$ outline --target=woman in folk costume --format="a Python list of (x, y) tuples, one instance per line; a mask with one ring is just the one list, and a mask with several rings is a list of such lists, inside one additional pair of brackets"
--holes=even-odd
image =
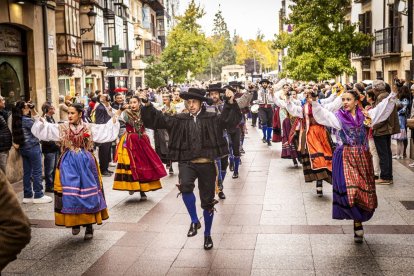
[(116, 116), (105, 124), (88, 124), (83, 121), (84, 108), (82, 104), (74, 104), (68, 108), (68, 122), (57, 124), (48, 123), (45, 119), (38, 117), (35, 122), (32, 128), (32, 132), (39, 140), (60, 142), (62, 153), (56, 170), (54, 187), (55, 199), (55, 224), (59, 226), (72, 227), (72, 234), (77, 235), (80, 231), (80, 226), (86, 226), (85, 236), (85, 240), (92, 239), (93, 235), (93, 224), (101, 224), (103, 220), (108, 218), (107, 206), (105, 201), (101, 175), (99, 170), (99, 166), (93, 153), (93, 148), (94, 142), (98, 143), (102, 143), (114, 141), (117, 137), (119, 130), (119, 123)]
[[(325, 127), (317, 123), (313, 117), (312, 102), (312, 96), (316, 94), (312, 89), (305, 89), (306, 100), (303, 106), (299, 106), (297, 101), (292, 100), (288, 98), (286, 108), (291, 115), (302, 119), (299, 143), (299, 149), (301, 154), (302, 164), (305, 180), (305, 182), (311, 182), (316, 181), (316, 190), (319, 197), (323, 196), (323, 180), (331, 184), (332, 158), (332, 142), (329, 134)], [(339, 109), (341, 105), (341, 98), (335, 95), (335, 100), (333, 101), (329, 98), (325, 100), (320, 100), (320, 102), (330, 110), (334, 111)]]
[(354, 220), (354, 234), (355, 242), (360, 243), (363, 241), (363, 231), (362, 222), (368, 221), (372, 217), (377, 206), (377, 198), (376, 194), (372, 156), (369, 151), (367, 129), (367, 125), (374, 125), (384, 121), (389, 117), (395, 106), (395, 94), (391, 93), (386, 100), (384, 100), (374, 108), (368, 111), (364, 110), (358, 106), (359, 95), (357, 91), (353, 90), (347, 90), (342, 96), (343, 107), (335, 113), (329, 111), (321, 106), (315, 99), (312, 103), (314, 117), (317, 122), (326, 126), (334, 128), (339, 131), (337, 135), (340, 144), (335, 151), (333, 161), (333, 218), (341, 220), (345, 219), (350, 220)]
[[(168, 132), (162, 129), (163, 130), (155, 130), (154, 133), (155, 150), (158, 155), (163, 163), (166, 164), (166, 168), (169, 169), (169, 173), (170, 175), (174, 174), (172, 163), (168, 156), (169, 151), (168, 148), (169, 139)], [(163, 93), (162, 97), (163, 105), (159, 108), (163, 113), (167, 115), (173, 115), (177, 114), (175, 106), (172, 102), (172, 95), (167, 92)]]
[(138, 96), (133, 96), (130, 100), (129, 105), (129, 109), (122, 109), (117, 112), (121, 112), (120, 119), (125, 121), (126, 125), (126, 132), (121, 138), (117, 150), (117, 159), (118, 163), (116, 168), (113, 189), (116, 190), (129, 191), (131, 196), (136, 192), (140, 192), (141, 200), (147, 200), (145, 192), (158, 190), (162, 188), (160, 179), (167, 175), (165, 168), (160, 158), (151, 146), (149, 138), (145, 132), (145, 128), (141, 118), (141, 102)]
[(295, 145), (289, 139), (289, 134), (290, 136), (292, 126), (295, 122), (296, 118), (288, 113), (286, 106), (286, 97), (291, 96), (296, 101), (296, 92), (288, 85), (284, 85), (282, 93), (276, 93), (274, 99), (275, 104), (279, 107), (280, 120), (280, 124), (282, 127), (282, 146), (281, 159), (292, 159), (295, 167), (298, 167), (298, 161), (297, 163), (298, 154)]

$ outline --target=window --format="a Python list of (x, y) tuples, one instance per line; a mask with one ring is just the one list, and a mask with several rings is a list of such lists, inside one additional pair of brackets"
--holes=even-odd
[(156, 36), (156, 30), (155, 19), (154, 15), (151, 15), (151, 27), (152, 35), (155, 36)]
[(376, 79), (383, 79), (383, 72), (381, 71), (377, 71), (376, 74)]
[(144, 51), (145, 55), (146, 56), (150, 56), (151, 54), (151, 42), (152, 41), (149, 40), (145, 41), (145, 49), (144, 47), (145, 53)]
[(363, 14), (359, 14), (359, 32), (367, 34), (370, 34), (372, 29), (371, 27), (372, 15), (371, 11), (369, 11)]

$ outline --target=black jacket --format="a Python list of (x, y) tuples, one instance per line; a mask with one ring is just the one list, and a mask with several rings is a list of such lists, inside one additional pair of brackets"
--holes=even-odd
[(189, 161), (200, 157), (214, 159), (228, 155), (228, 146), (227, 142), (223, 136), (223, 130), (235, 127), (241, 120), (241, 113), (237, 103), (232, 104), (225, 104), (221, 116), (214, 113), (208, 112), (203, 108), (197, 118), (196, 123), (194, 123), (194, 118), (188, 113), (183, 113), (171, 116), (164, 114), (156, 109), (151, 105), (146, 107), (142, 107), (142, 117), (145, 127), (152, 129), (166, 129), (169, 134), (169, 159), (173, 161)]
[[(50, 153), (59, 152), (60, 150), (59, 146), (54, 142), (52, 141), (41, 141), (42, 147), (42, 152), (45, 153)], [(46, 121), (49, 123), (50, 123), (54, 124), (55, 122), (54, 118), (50, 116), (45, 116)]]
[(12, 145), (12, 135), (10, 130), (7, 124), (7, 121), (10, 113), (4, 110), (1, 110), (0, 113), (0, 152), (9, 151)]
[(98, 104), (98, 105), (95, 110), (95, 123), (98, 124), (106, 124), (111, 118), (111, 117), (108, 113), (107, 109), (106, 108), (103, 104)]

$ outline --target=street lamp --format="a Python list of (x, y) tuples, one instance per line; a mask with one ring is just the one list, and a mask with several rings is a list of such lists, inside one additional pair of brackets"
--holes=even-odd
[(137, 50), (138, 49), (140, 48), (142, 43), (141, 39), (142, 39), (141, 35), (137, 35), (135, 38)]
[(86, 34), (84, 33), (89, 32), (94, 29), (97, 14), (94, 10), (93, 5), (91, 8), (90, 6), (90, 10), (87, 14), (90, 28), (81, 28), (81, 35)]

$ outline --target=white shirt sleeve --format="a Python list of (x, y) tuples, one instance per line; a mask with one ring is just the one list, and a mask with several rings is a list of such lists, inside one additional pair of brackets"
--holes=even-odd
[(342, 127), (340, 122), (334, 113), (326, 109), (320, 104), (316, 101), (312, 101), (312, 110), (313, 116), (317, 123), (318, 123), (325, 126), (334, 128), (340, 130)]
[(326, 109), (331, 112), (335, 112), (339, 110), (342, 106), (342, 96), (338, 97), (335, 96), (333, 101), (332, 102), (324, 103), (321, 102), (321, 105)]
[(280, 96), (281, 96), (280, 92), (278, 92), (274, 94), (273, 100), (274, 102), (277, 106), (282, 108), (286, 108), (286, 103), (283, 99), (282, 100)]
[(31, 129), (32, 134), (37, 138), (42, 141), (60, 141), (60, 135), (59, 126), (60, 125), (56, 124), (49, 123), (43, 119), (40, 119), (40, 117), (37, 117)]
[(290, 115), (294, 117), (303, 118), (303, 111), (302, 107), (297, 105), (293, 103), (288, 99), (287, 103), (286, 104), (286, 108)]
[(116, 140), (118, 136), (120, 128), (120, 124), (118, 120), (119, 119), (116, 119), (116, 123), (113, 123), (113, 119), (111, 119), (105, 124), (90, 124), (93, 140), (94, 142), (98, 143), (102, 143), (111, 142)]
[(383, 100), (374, 108), (368, 111), (369, 116), (371, 119), (371, 126), (373, 126), (388, 119), (395, 107), (396, 103), (396, 95), (393, 91), (388, 97)]
[(337, 94), (332, 93), (331, 94), (328, 98), (322, 99), (319, 100), (322, 105), (330, 103), (334, 101), (337, 96), (335, 95)]

